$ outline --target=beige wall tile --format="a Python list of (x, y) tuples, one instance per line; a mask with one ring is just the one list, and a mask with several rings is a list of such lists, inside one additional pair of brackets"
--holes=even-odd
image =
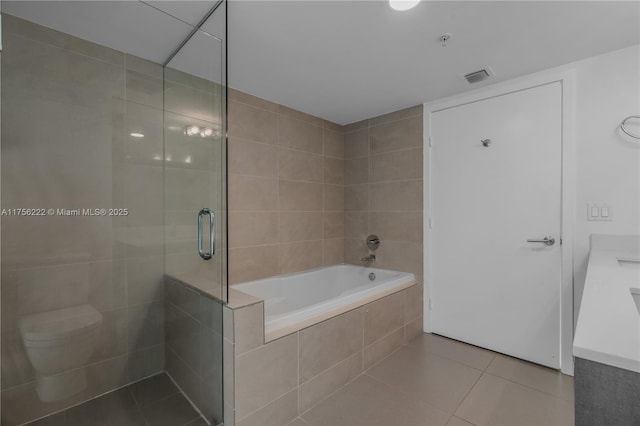
[(347, 238), (345, 241), (345, 263), (363, 266), (361, 258), (369, 254), (368, 248), (366, 246), (364, 239), (356, 239)]
[[(131, 101), (142, 104), (162, 109), (163, 101), (163, 89), (164, 89), (161, 70), (159, 76), (154, 77), (146, 73), (139, 72), (128, 69), (126, 73), (126, 81), (127, 101)], [(127, 58), (133, 57), (127, 54)], [(129, 65), (129, 59), (127, 59), (127, 64)], [(157, 65), (160, 69), (162, 67)], [(143, 61), (141, 58), (139, 61)], [(159, 125), (162, 125), (160, 121)]]
[(395, 330), (364, 348), (364, 369), (368, 368), (374, 365), (396, 350), (403, 346), (405, 342), (405, 330), (404, 326)]
[(349, 133), (345, 133), (344, 138), (344, 159), (350, 159), (362, 157), (367, 157), (369, 154), (369, 131), (366, 127)]
[(340, 212), (324, 212), (324, 238), (344, 238), (344, 213)]
[(422, 148), (416, 148), (371, 155), (370, 160), (371, 173), (370, 178), (370, 182), (378, 182), (404, 180), (417, 179), (421, 179), (423, 175), (423, 161)]
[(329, 130), (342, 134), (344, 131), (344, 126), (341, 125), (336, 123), (325, 120), (324, 121), (324, 126), (325, 130)]
[(298, 416), (298, 390), (297, 388), (286, 394), (264, 407), (244, 418), (235, 423), (239, 426), (282, 426), (287, 424)]
[(229, 173), (254, 176), (269, 177), (277, 177), (278, 163), (277, 147), (272, 145), (248, 141), (238, 138), (230, 137), (228, 145), (229, 153)]
[(344, 128), (345, 133), (349, 133), (359, 129), (368, 127), (369, 123), (369, 119), (364, 119), (366, 120), (363, 120), (345, 125)]
[(333, 265), (340, 264), (344, 263), (344, 240), (341, 238), (334, 239), (324, 239), (324, 265)]
[(229, 282), (232, 284), (244, 282), (277, 275), (278, 273), (278, 245), (274, 245), (229, 249)]
[(423, 120), (422, 116), (416, 116), (414, 117), (370, 127), (370, 145), (371, 153), (373, 154), (415, 147), (421, 147), (423, 143)]
[(289, 181), (280, 180), (279, 185), (279, 207), (281, 211), (321, 211), (323, 208), (323, 185), (318, 183), (313, 183)]
[(210, 123), (219, 123), (219, 118), (222, 98), (220, 93), (216, 94), (208, 91), (199, 85), (193, 84), (195, 81), (187, 74), (178, 71), (172, 74), (176, 76), (181, 75), (186, 78), (181, 78), (171, 79), (167, 77), (164, 81), (164, 107), (165, 111), (171, 111), (182, 115), (204, 120)]
[(424, 325), (423, 316), (419, 316), (419, 317), (409, 322), (405, 325), (405, 341), (410, 342), (417, 338), (425, 332), (423, 331)]
[(422, 210), (423, 203), (422, 180), (417, 180), (413, 181), (391, 182), (370, 184), (371, 196), (371, 211), (418, 211)]
[(300, 241), (315, 240), (323, 239), (323, 213), (319, 211), (317, 212), (305, 212), (295, 211), (293, 212), (281, 212), (279, 215), (279, 239), (280, 243), (288, 243)]
[(225, 338), (223, 341), (223, 380), (224, 400), (224, 404), (229, 406), (232, 411), (235, 404), (235, 345)]
[(307, 122), (316, 126), (324, 127), (325, 120), (320, 118), (291, 108), (283, 105), (278, 105), (279, 110), (278, 111), (280, 115), (291, 118)]
[(324, 178), (324, 170), (323, 157), (319, 155), (293, 150), (281, 148), (279, 154), (279, 178), (289, 180), (313, 182), (323, 182)]
[(286, 116), (279, 115), (279, 141), (280, 147), (285, 147), (318, 154), (323, 154), (323, 131), (322, 127), (310, 123)]
[(341, 185), (344, 184), (344, 169), (345, 167), (344, 160), (341, 159), (325, 157), (324, 160), (324, 181), (325, 183)]
[(395, 121), (411, 117), (422, 116), (423, 112), (423, 105), (418, 105), (411, 107), (407, 108), (393, 112), (379, 116), (370, 119), (369, 122), (371, 126), (379, 125), (380, 124)]
[[(370, 214), (367, 210), (366, 212), (344, 212), (345, 222), (345, 238), (364, 239), (370, 234), (370, 226), (369, 224)], [(379, 231), (375, 231), (379, 234)]]
[(242, 103), (230, 100), (228, 113), (229, 129), (228, 131), (230, 139), (236, 137), (253, 141), (262, 142), (272, 144), (277, 144), (278, 124), (276, 113)]
[(323, 265), (323, 240), (315, 240), (313, 241), (306, 241), (291, 243), (284, 243), (279, 245), (278, 260), (278, 274), (285, 274), (318, 268)]
[(276, 179), (271, 179), (255, 177), (235, 175), (229, 175), (229, 211), (238, 210), (277, 211), (277, 194), (278, 188)]
[(234, 310), (234, 318), (235, 346), (235, 355), (238, 356), (248, 351), (264, 344), (264, 303), (262, 302)]
[(423, 286), (421, 282), (403, 291), (405, 294), (405, 324), (406, 324), (423, 315)]
[[(297, 387), (298, 361), (298, 333), (278, 339), (236, 358), (236, 411), (237, 419), (242, 419), (257, 410), (264, 407)], [(270, 374), (265, 374), (266, 370)]]
[(125, 56), (123, 52), (114, 50), (82, 39), (71, 36), (65, 33), (41, 26), (31, 22), (15, 17), (11, 15), (5, 14), (4, 30), (7, 34), (18, 35), (24, 37), (54, 46), (58, 48), (72, 51), (76, 53), (104, 61), (119, 66), (123, 66)]
[(232, 88), (228, 88), (228, 93), (229, 99), (235, 101), (246, 104), (272, 112), (278, 112), (278, 105), (274, 103), (251, 95), (237, 90)]
[[(357, 352), (362, 350), (363, 309), (358, 308), (300, 331), (300, 372), (299, 377), (300, 383), (307, 381), (323, 371)], [(333, 342), (329, 345), (325, 342)]]
[(423, 215), (421, 211), (405, 212), (377, 212), (375, 211), (370, 213), (371, 223), (370, 228), (372, 232), (379, 236), (382, 241), (392, 240), (405, 241), (422, 242), (423, 238)]
[(300, 385), (299, 390), (299, 410), (302, 414), (335, 391), (358, 376), (363, 370), (363, 365), (362, 352), (358, 351), (353, 355), (340, 362)]
[(278, 241), (278, 212), (273, 212), (251, 211), (247, 212), (243, 211), (231, 211), (228, 216), (229, 224), (229, 248), (273, 244)]
[(349, 185), (345, 186), (344, 191), (344, 207), (345, 211), (369, 211), (369, 184), (363, 184), (361, 185)]
[(344, 211), (344, 205), (345, 191), (344, 186), (340, 185), (333, 185), (325, 184), (323, 188), (324, 190), (324, 211)]
[(364, 344), (368, 345), (385, 336), (392, 331), (404, 326), (404, 292), (399, 292), (383, 298), (364, 306)]
[(345, 160), (344, 181), (346, 185), (351, 185), (367, 183), (369, 182), (369, 157), (362, 157), (358, 158)]
[(383, 241), (376, 253), (377, 254), (376, 265), (379, 267), (394, 270), (413, 273), (418, 277), (423, 275), (423, 247), (422, 243), (395, 241)]
[(324, 156), (327, 157), (342, 159), (344, 158), (344, 136), (341, 130), (333, 130), (325, 126), (324, 133)]
[(164, 298), (164, 258), (161, 256), (154, 256), (150, 257), (132, 258), (126, 260), (127, 274), (127, 303), (129, 306), (141, 303), (156, 301), (162, 301)]

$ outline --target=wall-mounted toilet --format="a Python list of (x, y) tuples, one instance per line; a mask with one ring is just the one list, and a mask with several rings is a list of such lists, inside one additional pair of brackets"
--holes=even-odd
[(20, 330), (23, 342), (29, 359), (37, 375), (37, 385), (36, 390), (41, 401), (50, 402), (63, 400), (85, 389), (87, 382), (84, 367), (93, 353), (103, 319), (101, 314), (92, 306), (88, 304), (83, 304), (62, 309), (44, 312), (23, 316), (20, 321)]

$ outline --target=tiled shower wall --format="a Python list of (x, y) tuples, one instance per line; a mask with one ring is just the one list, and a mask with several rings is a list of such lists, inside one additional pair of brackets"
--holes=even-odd
[(375, 253), (377, 258), (371, 266), (414, 273), (419, 284), (408, 290), (413, 293), (407, 300), (413, 307), (407, 306), (407, 314), (414, 316), (408, 320), (417, 327), (422, 321), (423, 241), (423, 107), (420, 105), (345, 126), (344, 143), (345, 173), (345, 196), (344, 200), (345, 216), (345, 262), (359, 265), (363, 264), (360, 259), (369, 253), (364, 241), (369, 234), (375, 234), (381, 239), (381, 245)]
[[(153, 237), (163, 232), (164, 215), (150, 215), (150, 211), (163, 212), (162, 158), (154, 159), (155, 155), (162, 154), (162, 68), (152, 63), (9, 16), (3, 15), (2, 88), (2, 208), (128, 208), (131, 214), (120, 217), (2, 217), (2, 425), (13, 425), (56, 411), (158, 372), (164, 370), (163, 241)], [(35, 373), (25, 352), (18, 326), (21, 316), (59, 309), (79, 304), (89, 304), (102, 314), (103, 320), (96, 348), (86, 366), (88, 387), (80, 394), (52, 403), (41, 403), (35, 391)], [(143, 132), (146, 138), (137, 141), (127, 135), (132, 132)]]
[(343, 232), (344, 226), (343, 203), (343, 127), (325, 120), (233, 90), (229, 90), (229, 284), (305, 270), (343, 262)]

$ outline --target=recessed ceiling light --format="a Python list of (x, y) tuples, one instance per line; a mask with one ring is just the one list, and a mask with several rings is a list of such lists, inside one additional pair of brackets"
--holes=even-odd
[(405, 11), (410, 9), (416, 6), (420, 1), (421, 0), (389, 0), (389, 4), (392, 9), (399, 11)]
[(131, 133), (130, 132), (130, 136), (136, 138), (143, 138), (144, 136), (144, 134), (135, 132)]

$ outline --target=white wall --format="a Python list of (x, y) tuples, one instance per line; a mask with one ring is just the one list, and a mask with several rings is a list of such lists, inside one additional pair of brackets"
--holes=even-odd
[[(575, 128), (576, 166), (576, 209), (574, 249), (574, 317), (577, 318), (586, 272), (589, 250), (589, 236), (593, 233), (626, 234), (640, 234), (640, 144), (634, 144), (631, 138), (623, 134), (618, 127), (623, 118), (630, 115), (640, 115), (640, 44), (570, 64), (565, 68), (575, 68), (576, 76)], [(609, 203), (613, 208), (613, 220), (609, 222), (599, 222), (587, 221), (587, 205), (590, 201)], [(640, 126), (634, 126), (634, 130), (639, 131)]]
[[(624, 118), (631, 115), (640, 115), (640, 44), (629, 47), (500, 83), (495, 86), (517, 88), (537, 80), (543, 81), (550, 76), (557, 76), (568, 70), (573, 70), (575, 78), (574, 131), (575, 159), (575, 200), (573, 281), (574, 285), (574, 323), (577, 318), (583, 290), (590, 246), (589, 238), (592, 233), (625, 234), (640, 234), (640, 145), (620, 130), (619, 125)], [(587, 221), (587, 206), (589, 202), (607, 203), (613, 207), (613, 220), (609, 222), (599, 222)], [(479, 89), (431, 102), (440, 106), (459, 104), (462, 97), (466, 102), (490, 91), (492, 86), (486, 86)], [(633, 130), (640, 133), (640, 125), (633, 123)], [(425, 201), (430, 199), (425, 192)], [(430, 104), (424, 104), (427, 111)]]

